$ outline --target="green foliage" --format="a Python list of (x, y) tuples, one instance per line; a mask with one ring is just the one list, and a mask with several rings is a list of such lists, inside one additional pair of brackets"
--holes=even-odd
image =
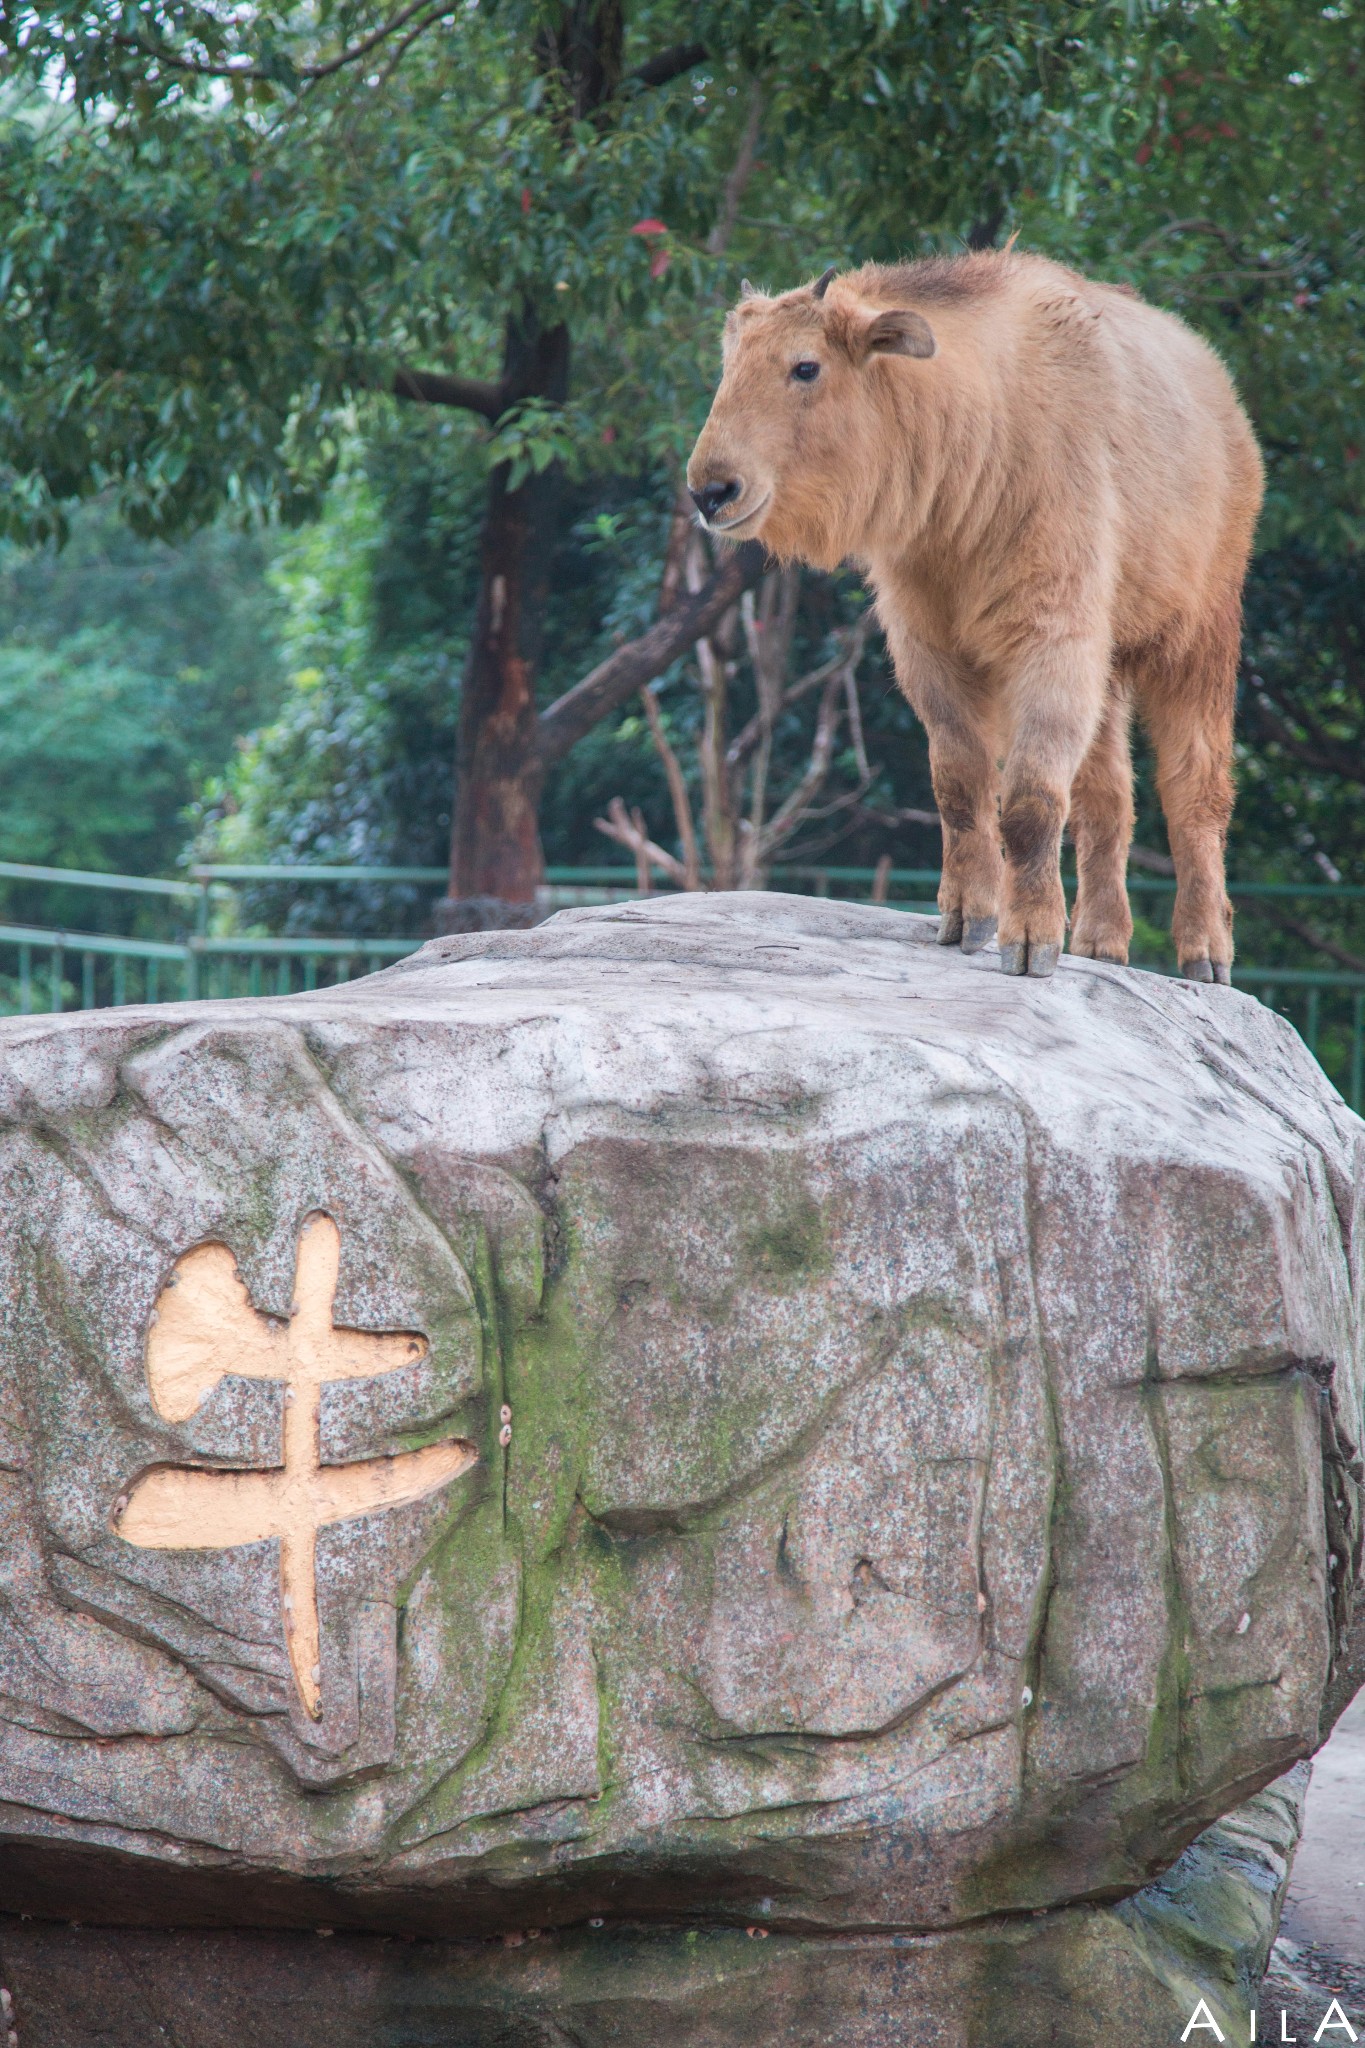
[(0, 780), (0, 858), (88, 867), (119, 866), (133, 872), (150, 871), (183, 794), (185, 759), (158, 680), (112, 659), (107, 636), (89, 631), (70, 637), (57, 652), (11, 646), (0, 652), (0, 727), (4, 748)]
[[(283, 606), (282, 634), (287, 686), (279, 712), (238, 749), (226, 771), (206, 782), (197, 814), (197, 852), (215, 860), (440, 866), (447, 859), (458, 683), (472, 621), (484, 472), (478, 446), (446, 419), (407, 415), (350, 453), (318, 522), (281, 543), (269, 579)], [(545, 703), (577, 681), (606, 641), (637, 632), (651, 618), (666, 515), (658, 483), (598, 480), (595, 495), (582, 492), (554, 569), (541, 697)], [(620, 787), (646, 780), (664, 820), (664, 789), (647, 739), (611, 725), (594, 734), (552, 781), (545, 803), (547, 857), (553, 862), (598, 862), (605, 856), (590, 819)], [(418, 929), (428, 914), (433, 889), (406, 886), (305, 892), (262, 889), (243, 893), (245, 919), (286, 931)]]
[[(185, 840), (185, 812), (200, 776), (221, 764), (236, 741), (274, 707), (280, 684), (274, 603), (262, 582), (263, 556), (259, 543), (212, 527), (179, 548), (139, 543), (104, 505), (81, 511), (66, 550), (0, 548), (0, 608), (9, 630), (0, 648), (0, 859), (148, 874), (172, 871)], [(126, 927), (129, 904), (71, 896), (59, 899), (7, 886), (3, 914), (43, 922), (58, 918), (89, 929), (92, 917)]]
[[(486, 453), (528, 472), (569, 457), (581, 469), (637, 470), (641, 453), (678, 455), (704, 396), (705, 372), (677, 378), (682, 356), (696, 365), (695, 303), (731, 293), (740, 266), (774, 262), (795, 277), (830, 253), (892, 254), (1001, 210), (1026, 176), (1061, 194), (1083, 181), (1134, 86), (1121, 57), (1141, 9), (1110, 4), (840, 5), (636, 5), (629, 14), (622, 84), (606, 108), (577, 119), (543, 45), (566, 10), (527, 3), (414, 12), (415, 40), (380, 38), (374, 62), (324, 68), (393, 19), (371, 5), (229, 11), (148, 0), (139, 5), (63, 1), (4, 18), (15, 84), (1, 118), (0, 459), (9, 469), (8, 528), (30, 536), (59, 531), (68, 499), (111, 486), (138, 530), (165, 533), (204, 521), (220, 505), (297, 520), (314, 512), (345, 437), (349, 401), (389, 385), (394, 369), (437, 360), (488, 377), (508, 309), (571, 326), (592, 396), (554, 417), (532, 404), (502, 422)], [(755, 82), (765, 102), (764, 148), (720, 259), (713, 238)], [(631, 68), (701, 33), (710, 56), (661, 88), (634, 82)], [(49, 96), (60, 84), (75, 106), (59, 114)]]

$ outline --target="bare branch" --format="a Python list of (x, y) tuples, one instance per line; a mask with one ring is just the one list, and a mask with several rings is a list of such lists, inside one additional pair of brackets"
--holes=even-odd
[(434, 15), (418, 21), (400, 40), (391, 52), (383, 70), (374, 82), (375, 93), (381, 92), (389, 83), (409, 48), (436, 20), (440, 19), (444, 10), (438, 10)]
[(400, 399), (426, 404), (458, 408), (476, 412), (492, 422), (506, 410), (507, 400), (503, 387), (499, 384), (442, 373), (410, 369), (402, 369), (394, 373), (390, 388), (392, 395)]
[(941, 820), (937, 811), (908, 807), (861, 806), (861, 815), (872, 823), (888, 828), (906, 824), (936, 828), (941, 827)]
[(1175, 872), (1174, 862), (1170, 857), (1155, 850), (1138, 845), (1130, 845), (1128, 856), (1129, 865), (1161, 875), (1174, 876)]
[[(786, 710), (827, 681), (830, 676), (842, 670), (849, 657), (850, 645), (846, 642), (825, 662), (799, 679), (784, 691), (780, 709)], [(755, 714), (738, 733), (730, 746), (727, 758), (731, 767), (741, 766), (759, 742), (762, 734), (761, 714)], [(852, 630), (856, 638), (855, 663), (861, 656), (871, 621), (869, 607)], [(926, 814), (926, 821), (938, 823), (936, 814)]]
[(644, 689), (641, 695), (652, 739), (665, 771), (679, 837), (683, 850), (683, 888), (690, 891), (701, 890), (700, 867), (694, 822), (684, 775), (676, 754), (665, 734), (656, 695), (652, 690)]
[(638, 877), (641, 861), (656, 866), (680, 887), (684, 886), (682, 864), (647, 837), (641, 815), (637, 810), (632, 818), (620, 796), (611, 799), (606, 819), (594, 819), (594, 827), (610, 839), (627, 848), (636, 857)]
[[(791, 566), (765, 576), (758, 606), (749, 592), (741, 602), (741, 619), (755, 681), (759, 736), (753, 759), (747, 832), (741, 847), (741, 881), (746, 887), (756, 881), (767, 798), (767, 786), (775, 724), (784, 699), (784, 681), (794, 638), (800, 589), (800, 571)], [(735, 816), (740, 809), (744, 762), (735, 760), (733, 744), (726, 750), (726, 766)]]
[[(1254, 676), (1251, 680), (1251, 710), (1266, 736), (1274, 740), (1296, 760), (1311, 768), (1336, 775), (1356, 784), (1365, 783), (1365, 757), (1348, 746), (1340, 745), (1303, 706), (1272, 694), (1262, 678)], [(1286, 721), (1291, 716), (1307, 729), (1309, 741), (1299, 740)]]
[(1238, 239), (1234, 232), (1223, 225), (1207, 218), (1189, 218), (1168, 222), (1145, 239), (1134, 252), (1137, 258), (1149, 253), (1161, 242), (1172, 236), (1184, 234), (1204, 234), (1220, 239), (1229, 250), (1237, 249)]
[[(738, 841), (737, 809), (734, 787), (725, 770), (725, 736), (728, 724), (728, 688), (732, 670), (728, 655), (735, 639), (734, 622), (738, 607), (729, 607), (716, 621), (711, 633), (697, 639), (695, 650), (704, 708), (702, 732), (698, 744), (703, 826), (714, 887), (726, 891), (734, 886)], [(701, 533), (693, 531), (684, 559), (684, 574), (689, 590), (695, 593), (701, 587), (705, 573), (706, 549)]]
[(630, 822), (637, 839), (635, 852), (637, 887), (642, 895), (652, 894), (652, 873), (648, 851), (649, 842), (643, 813), (637, 806), (630, 810)]
[(708, 580), (638, 638), (620, 648), (539, 715), (539, 757), (544, 767), (552, 766), (595, 725), (668, 667), (708, 632), (763, 570), (764, 554), (758, 542), (746, 542), (727, 555)]
[(1365, 974), (1365, 957), (1352, 952), (1272, 902), (1256, 898), (1238, 898), (1235, 888), (1232, 893), (1240, 913), (1249, 914), (1272, 924), (1305, 945), (1331, 959), (1350, 972)]
[(889, 883), (893, 865), (892, 856), (885, 852), (879, 859), (876, 866), (870, 899), (871, 904), (884, 906), (888, 901)]
[(703, 822), (714, 883), (719, 890), (734, 887), (738, 832), (738, 822), (732, 786), (725, 770), (725, 736), (727, 728), (729, 665), (706, 638), (699, 640), (696, 647), (704, 704), (703, 727), (698, 750), (702, 789)]
[(850, 734), (859, 775), (865, 784), (870, 782), (871, 776), (865, 745), (857, 680), (855, 659), (845, 665), (845, 685)]
[(628, 77), (644, 88), (655, 88), (670, 82), (704, 60), (708, 54), (707, 45), (698, 41), (668, 47), (635, 69)]
[(664, 565), (657, 607), (658, 616), (662, 617), (674, 608), (682, 584), (689, 542), (695, 528), (695, 509), (684, 483), (675, 499), (665, 551)]
[(740, 205), (756, 161), (762, 109), (761, 89), (756, 81), (751, 90), (749, 107), (735, 162), (724, 181), (720, 209), (716, 220), (707, 238), (706, 248), (709, 255), (718, 256), (724, 253), (734, 229)]
[(800, 779), (779, 807), (763, 832), (759, 866), (766, 866), (779, 846), (804, 819), (814, 798), (827, 778), (832, 760), (834, 742), (841, 716), (839, 700), (843, 678), (841, 672), (829, 677), (820, 703), (810, 759)]

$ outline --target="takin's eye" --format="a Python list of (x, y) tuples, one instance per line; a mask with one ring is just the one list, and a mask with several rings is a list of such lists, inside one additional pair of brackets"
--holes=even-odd
[(793, 366), (790, 374), (793, 380), (805, 383), (812, 383), (818, 378), (821, 366), (817, 361), (806, 359), (798, 362)]

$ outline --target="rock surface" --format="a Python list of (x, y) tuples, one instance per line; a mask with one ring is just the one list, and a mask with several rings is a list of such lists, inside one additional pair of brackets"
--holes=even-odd
[[(796, 898), (733, 896), (565, 913), (533, 931), (437, 941), (399, 968), (325, 994), (14, 1021), (0, 1029), (0, 1591), (0, 1910), (135, 1926), (316, 1928), (473, 1940), (494, 2007), (539, 2012), (536, 1970), (492, 1939), (534, 1925), (580, 1958), (592, 1918), (660, 1958), (676, 2040), (740, 2038), (681, 2029), (700, 1955), (809, 2004), (813, 1955), (837, 2006), (853, 1943), (876, 1953), (905, 2033), (802, 2033), (801, 2039), (971, 2042), (1051, 1941), (1059, 1980), (1096, 1984), (1122, 1915), (1097, 1911), (1169, 1870), (1197, 1834), (1311, 1751), (1360, 1560), (1360, 1126), (1287, 1026), (1249, 998), (1077, 960), (1038, 984), (934, 946), (932, 920)], [(330, 1334), (352, 1363), (273, 1377), (318, 1214), (340, 1233)], [(151, 1537), (127, 1505), (177, 1489), (214, 1504), (204, 1548)], [(174, 1326), (198, 1407), (156, 1389), (152, 1332)], [(1167, 1937), (1121, 1939), (1130, 1990)], [(212, 1301), (261, 1357), (232, 1372)], [(331, 1512), (328, 1473), (351, 1467), (352, 1507)]]

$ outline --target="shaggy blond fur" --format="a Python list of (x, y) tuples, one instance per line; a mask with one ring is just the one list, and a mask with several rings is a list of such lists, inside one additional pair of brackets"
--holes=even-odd
[[(1058, 863), (1061, 832), (1069, 814), (1080, 869), (1071, 951), (1123, 962), (1132, 932), (1124, 875), (1133, 819), (1128, 723), (1134, 704), (1151, 732), (1178, 883), (1172, 929), (1182, 973), (1226, 982), (1234, 949), (1222, 861), (1232, 801), (1232, 721), (1242, 585), (1262, 492), (1261, 459), (1226, 371), (1211, 350), (1176, 318), (1034, 255), (989, 252), (899, 267), (870, 267), (775, 297), (747, 292), (726, 322), (722, 381), (687, 474), (713, 532), (760, 538), (773, 553), (829, 569), (851, 557), (870, 579), (902, 689), (926, 725), (944, 840), (940, 941), (977, 949), (998, 925), (1005, 971), (1051, 973), (1067, 923)], [(792, 375), (797, 364), (818, 366), (811, 382)]]

